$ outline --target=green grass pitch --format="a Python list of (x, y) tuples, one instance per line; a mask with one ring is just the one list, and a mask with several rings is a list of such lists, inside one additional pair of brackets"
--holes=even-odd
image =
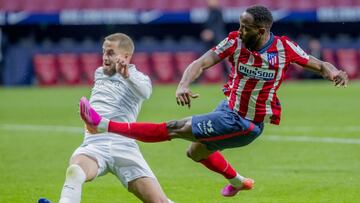
[[(193, 162), (184, 155), (189, 143), (181, 140), (152, 144), (140, 143), (142, 152), (160, 181), (169, 198), (178, 203), (199, 203), (262, 202), (266, 203), (313, 202), (355, 203), (360, 201), (360, 82), (353, 82), (345, 89), (333, 87), (330, 82), (291, 82), (283, 85), (278, 94), (283, 110), (281, 126), (266, 126), (263, 134), (254, 143), (242, 148), (225, 150), (224, 155), (241, 174), (255, 179), (255, 190), (246, 191), (232, 198), (223, 198), (220, 194), (220, 190), (226, 183), (223, 177), (207, 170), (199, 164)], [(39, 197), (46, 197), (54, 202), (58, 201), (70, 155), (81, 144), (83, 137), (81, 130), (82, 125), (77, 112), (78, 100), (82, 95), (89, 96), (91, 87), (81, 87), (65, 88), (0, 88), (0, 203), (27, 203), (36, 202)], [(152, 98), (144, 103), (140, 116), (138, 121), (152, 121), (159, 122), (211, 111), (223, 97), (221, 93), (221, 85), (195, 86), (191, 90), (200, 93), (200, 98), (194, 100), (192, 109), (182, 108), (175, 104), (175, 86), (155, 86)], [(131, 193), (127, 192), (113, 175), (109, 174), (85, 185), (82, 198), (84, 203), (121, 202), (130, 203), (138, 201)]]

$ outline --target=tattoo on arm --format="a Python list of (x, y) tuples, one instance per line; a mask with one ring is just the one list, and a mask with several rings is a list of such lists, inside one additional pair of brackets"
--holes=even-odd
[(167, 128), (173, 130), (177, 130), (183, 128), (187, 122), (188, 122), (190, 118), (186, 118), (181, 120), (176, 120), (167, 122)]
[(182, 128), (185, 124), (187, 122), (183, 120), (179, 120), (181, 121), (171, 121), (167, 122), (167, 128), (169, 129), (173, 129), (173, 130)]

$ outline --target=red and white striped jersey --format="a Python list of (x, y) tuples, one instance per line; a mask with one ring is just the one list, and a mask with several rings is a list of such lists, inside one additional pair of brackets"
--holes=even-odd
[(309, 57), (298, 45), (285, 36), (275, 36), (271, 33), (270, 39), (262, 49), (258, 51), (251, 51), (246, 48), (239, 37), (238, 32), (236, 31), (230, 33), (225, 39), (212, 49), (219, 57), (223, 59), (227, 57), (232, 66), (227, 82), (224, 86), (224, 93), (227, 97), (229, 107), (243, 117), (249, 120), (257, 122), (269, 122), (273, 124), (279, 125), (281, 113), (281, 106), (276, 94), (276, 92), (280, 86), (284, 78), (285, 73), (290, 63), (296, 63), (300, 65), (304, 65), (308, 63)]

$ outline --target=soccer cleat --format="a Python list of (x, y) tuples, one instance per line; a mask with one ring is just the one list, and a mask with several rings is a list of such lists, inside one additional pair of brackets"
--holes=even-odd
[(40, 198), (38, 201), (38, 203), (51, 203), (48, 199), (44, 198)]
[(92, 133), (96, 133), (97, 131), (97, 127), (99, 124), (102, 118), (90, 105), (90, 104), (86, 97), (82, 97), (80, 100), (79, 104), (80, 108), (80, 115), (82, 119), (86, 124), (86, 126), (89, 132)]
[(254, 186), (254, 180), (249, 178), (248, 178), (243, 181), (243, 185), (241, 187), (237, 188), (234, 187), (230, 184), (226, 185), (221, 192), (223, 196), (227, 197), (231, 197), (236, 195), (239, 191), (244, 190), (251, 190)]

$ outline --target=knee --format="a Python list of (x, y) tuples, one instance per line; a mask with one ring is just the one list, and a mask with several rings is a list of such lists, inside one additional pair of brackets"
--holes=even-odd
[(70, 180), (80, 182), (85, 182), (86, 176), (84, 171), (79, 165), (75, 164), (71, 164), (67, 169), (66, 174), (66, 179), (72, 181)]
[(186, 153), (187, 154), (187, 158), (188, 157), (194, 161), (197, 162), (201, 161), (203, 158), (191, 148), (189, 148)]
[(170, 201), (164, 196), (160, 196), (156, 197), (157, 196), (151, 198), (144, 202), (153, 203), (167, 203)]
[(215, 151), (208, 150), (206, 146), (206, 145), (203, 144), (198, 142), (193, 142), (190, 146), (187, 151), (187, 156), (193, 160), (193, 161), (198, 162), (204, 159), (206, 159)]

